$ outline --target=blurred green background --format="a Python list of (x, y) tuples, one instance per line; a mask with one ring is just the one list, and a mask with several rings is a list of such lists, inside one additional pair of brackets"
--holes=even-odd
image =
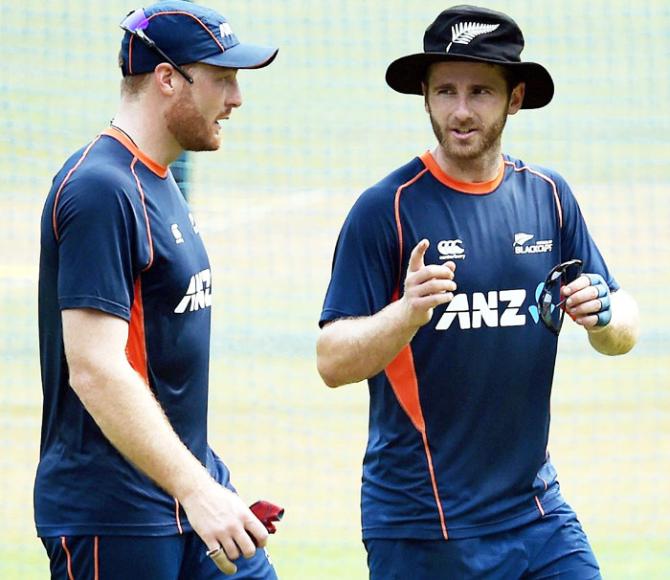
[[(240, 39), (281, 46), (278, 59), (267, 69), (239, 73), (245, 103), (225, 125), (221, 151), (192, 156), (192, 206), (210, 253), (214, 274), (214, 321), (210, 440), (230, 466), (240, 494), (250, 502), (262, 497), (284, 505), (287, 514), (269, 548), (280, 575), (287, 579), (363, 579), (367, 572), (359, 528), (360, 467), (367, 430), (367, 390), (363, 383), (329, 392), (316, 374), (314, 350), (318, 319), (337, 233), (349, 207), (362, 190), (434, 143), (421, 98), (395, 94), (384, 83), (385, 68), (393, 58), (421, 50), (422, 31), (447, 4), (430, 0), (420, 2), (335, 0), (247, 1), (231, 3), (215, 0), (207, 3), (228, 16)], [(668, 306), (670, 225), (670, 3), (666, 1), (500, 0), (481, 4), (510, 13), (520, 24), (528, 41), (524, 59), (541, 62), (552, 72), (557, 88), (554, 102), (542, 110), (522, 112), (509, 121), (503, 148), (513, 156), (558, 169), (571, 183), (595, 237), (620, 283), (640, 301), (642, 340), (629, 356), (612, 359), (594, 353), (580, 330), (571, 325), (562, 333), (552, 407), (553, 422), (550, 448), (565, 495), (578, 512), (596, 550), (605, 578), (667, 578), (670, 570), (670, 310)], [(36, 294), (40, 211), (52, 178), (67, 156), (105, 127), (115, 113), (120, 75), (115, 61), (121, 36), (118, 21), (136, 5), (114, 0), (0, 1), (0, 43), (3, 67), (0, 73), (0, 279), (2, 283), (0, 358), (0, 579), (48, 579), (48, 563), (33, 528), (31, 491), (39, 444), (41, 396), (37, 347)]]

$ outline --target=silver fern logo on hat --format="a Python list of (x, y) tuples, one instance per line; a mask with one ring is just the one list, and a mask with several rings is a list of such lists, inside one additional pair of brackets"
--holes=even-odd
[(468, 45), (474, 38), (480, 35), (495, 31), (499, 26), (499, 24), (485, 24), (470, 22), (464, 22), (452, 26), (452, 42), (447, 47), (446, 52), (448, 53), (453, 43)]
[(480, 62), (502, 66), (508, 69), (515, 82), (525, 83), (525, 94), (521, 108), (528, 109), (543, 107), (551, 101), (554, 91), (554, 85), (550, 74), (542, 65), (532, 62), (522, 62), (520, 56), (526, 43), (520, 28), (512, 18), (501, 12), (469, 5), (459, 5), (444, 10), (426, 30), (423, 39), (423, 52), (408, 55), (397, 59), (390, 64), (386, 73), (386, 80), (389, 86), (400, 93), (422, 95), (424, 81), (429, 67), (434, 63), (448, 61)]

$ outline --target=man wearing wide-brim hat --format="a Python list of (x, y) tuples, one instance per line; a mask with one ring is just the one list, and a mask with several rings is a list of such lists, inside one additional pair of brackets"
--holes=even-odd
[(472, 6), (457, 6), (443, 11), (425, 32), (423, 52), (399, 58), (389, 65), (385, 80), (400, 93), (422, 95), (438, 143), (363, 193), (347, 216), (336, 247), (331, 279), (320, 320), (317, 359), (320, 375), (331, 388), (368, 379), (370, 391), (370, 433), (363, 468), (362, 501), (363, 534), (371, 579), (408, 578), (415, 580), (486, 578), (600, 578), (599, 568), (582, 526), (561, 494), (548, 449), (550, 397), (558, 338), (565, 312), (586, 331), (591, 345), (600, 352), (612, 355), (627, 353), (638, 339), (637, 305), (619, 286), (590, 235), (571, 189), (560, 174), (501, 153), (501, 137), (508, 115), (549, 104), (555, 91), (551, 76), (541, 64), (520, 61), (524, 40), (518, 25), (506, 14)]

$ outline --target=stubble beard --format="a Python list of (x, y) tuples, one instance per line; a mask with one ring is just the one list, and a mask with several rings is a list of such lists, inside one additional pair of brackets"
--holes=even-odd
[(473, 161), (483, 159), (492, 154), (497, 156), (500, 148), (501, 138), (507, 119), (507, 113), (505, 112), (492, 124), (488, 127), (480, 130), (474, 143), (469, 144), (457, 143), (451, 141), (448, 131), (445, 131), (433, 115), (432, 110), (428, 107), (430, 120), (434, 134), (446, 157), (455, 161), (462, 162)]
[(165, 116), (168, 129), (182, 149), (186, 151), (213, 151), (218, 149), (220, 145), (220, 140), (214, 132), (212, 125), (197, 109), (190, 92), (184, 91), (177, 102), (166, 112)]

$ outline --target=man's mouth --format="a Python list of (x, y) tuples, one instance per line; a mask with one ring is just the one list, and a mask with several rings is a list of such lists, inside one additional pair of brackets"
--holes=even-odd
[(466, 128), (468, 129), (460, 128), (452, 128), (451, 133), (458, 139), (465, 139), (475, 134), (477, 130), (473, 128)]
[(215, 124), (220, 127), (220, 123), (221, 121), (229, 119), (230, 115), (231, 114), (225, 114), (215, 119), (214, 124)]

